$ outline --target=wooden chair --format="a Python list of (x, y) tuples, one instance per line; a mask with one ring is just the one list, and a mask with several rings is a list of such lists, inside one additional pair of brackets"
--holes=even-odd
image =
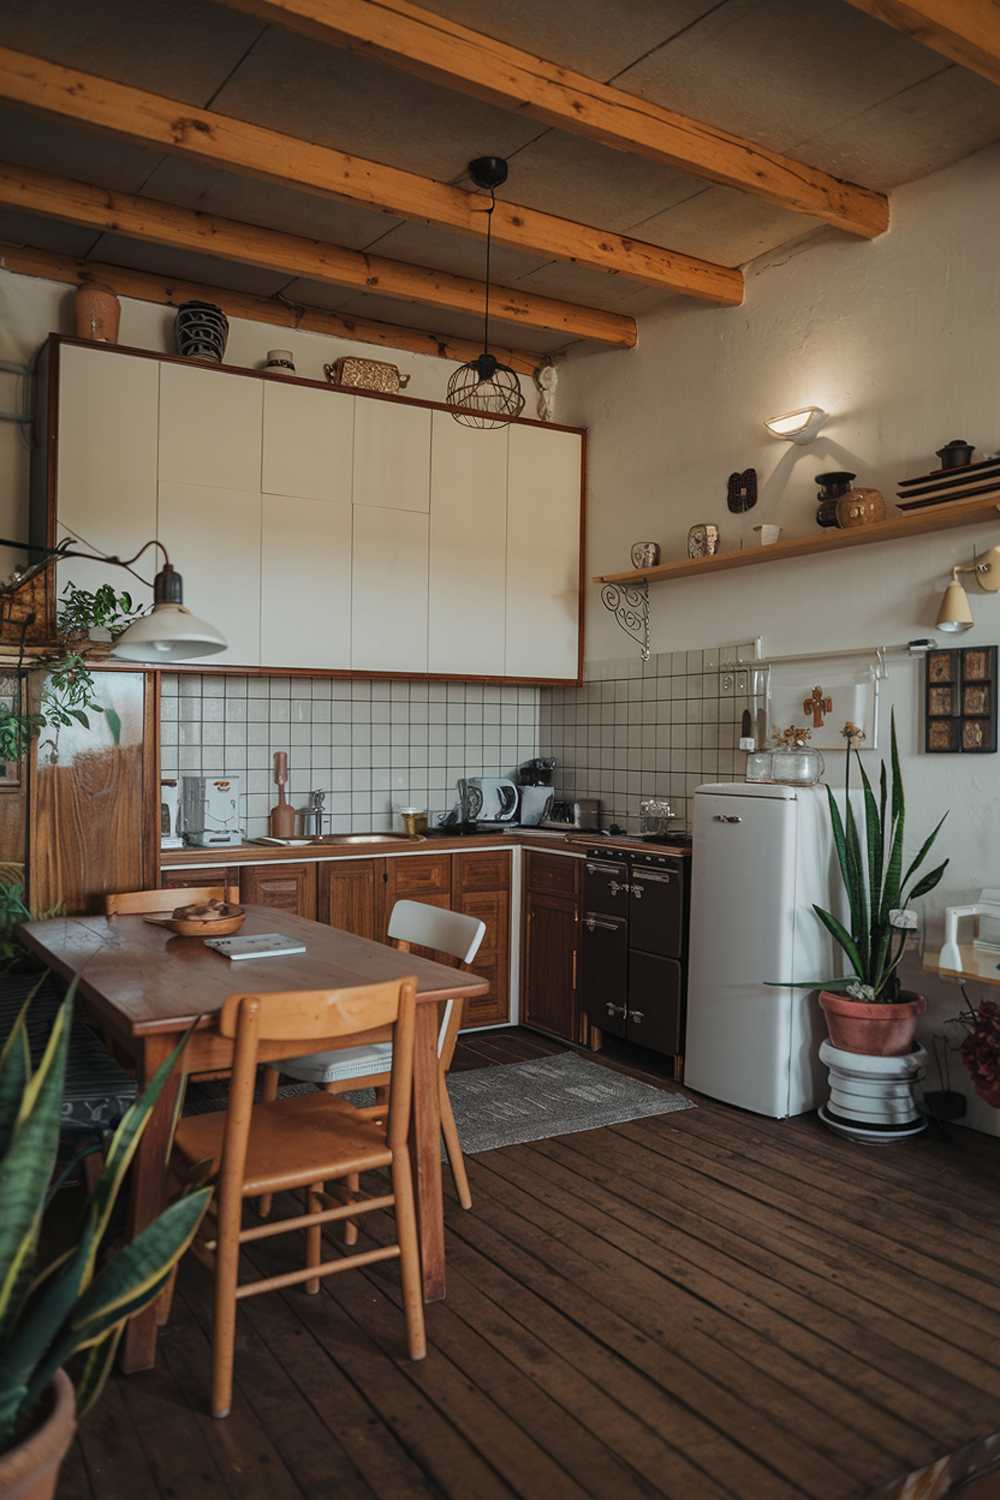
[[(192, 1250), (214, 1269), (212, 1412), (218, 1418), (229, 1414), (233, 1375), (236, 1302), (242, 1298), (303, 1283), (309, 1293), (318, 1293), (320, 1277), (398, 1256), (410, 1358), (422, 1359), (426, 1352), (419, 1253), (408, 1141), (412, 1101), (416, 981), (411, 978), (338, 991), (298, 992), (228, 996), (218, 1016), (219, 1034), (235, 1039), (234, 1062), (227, 1111), (181, 1118), (176, 1130), (172, 1168), (182, 1178), (210, 1161), (218, 1190)], [(389, 1105), (358, 1111), (323, 1091), (254, 1106), (254, 1089), (260, 1042), (318, 1042), (388, 1027), (393, 1031)], [(392, 1244), (323, 1261), (323, 1225), (394, 1207), (398, 1240)], [(240, 1247), (273, 1235), (306, 1230), (305, 1264), (302, 1269), (238, 1285)], [(306, 1189), (307, 1213), (243, 1229), (243, 1200), (293, 1189)], [(370, 1197), (360, 1196), (360, 1174), (389, 1167), (393, 1191)], [(326, 1193), (327, 1182), (354, 1181), (346, 1203)]]
[(183, 887), (108, 894), (105, 898), (105, 914), (109, 916), (137, 914), (150, 915), (171, 912), (179, 906), (217, 900), (238, 904), (240, 899), (239, 887), (235, 885), (227, 886)]
[[(392, 1063), (392, 1044), (377, 1044), (270, 1063), (264, 1072), (264, 1099), (276, 1099), (281, 1074), (322, 1087), (331, 1094), (371, 1087), (381, 1091), (387, 1084)], [(477, 954), (485, 934), (485, 924), (478, 918), (410, 900), (396, 901), (388, 925), (388, 936), (399, 950), (408, 953), (414, 944), (450, 955), (468, 969)], [(440, 1110), (443, 1136), (456, 1189), (463, 1209), (470, 1209), (473, 1202), (447, 1085), (447, 1074), (451, 1066), (462, 1017), (462, 1001), (451, 999), (444, 1005), (438, 1041)], [(270, 1212), (270, 1199), (265, 1197), (258, 1206), (263, 1217)], [(353, 1243), (357, 1232), (354, 1226), (346, 1226), (347, 1243)]]

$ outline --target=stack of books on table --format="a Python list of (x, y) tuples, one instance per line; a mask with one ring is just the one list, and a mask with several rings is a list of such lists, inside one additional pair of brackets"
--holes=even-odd
[(943, 505), (953, 501), (996, 495), (1000, 504), (1000, 457), (993, 457), (958, 468), (940, 469), (921, 476), (901, 481), (897, 493), (897, 507), (904, 512), (915, 511)]

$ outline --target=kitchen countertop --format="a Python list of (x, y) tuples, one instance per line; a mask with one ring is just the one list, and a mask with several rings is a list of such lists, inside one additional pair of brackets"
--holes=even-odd
[(278, 846), (248, 843), (220, 848), (185, 848), (160, 851), (160, 868), (297, 862), (387, 855), (449, 853), (472, 849), (522, 847), (560, 852), (582, 858), (587, 848), (599, 845), (610, 848), (669, 854), (678, 857), (690, 857), (690, 846), (652, 845), (634, 837), (608, 835), (572, 830), (565, 833), (555, 830), (516, 828), (510, 832), (418, 838), (399, 837), (370, 843), (336, 844), (318, 842), (312, 845)]

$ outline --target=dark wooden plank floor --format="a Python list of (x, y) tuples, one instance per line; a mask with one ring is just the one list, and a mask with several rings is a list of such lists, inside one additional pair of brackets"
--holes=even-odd
[[(240, 1304), (234, 1414), (221, 1424), (207, 1417), (211, 1283), (196, 1263), (186, 1265), (156, 1371), (114, 1380), (83, 1429), (61, 1482), (60, 1500), (286, 1500), (363, 1497), (640, 1497), (845, 1500), (862, 1496), (994, 1429), (1000, 1419), (1000, 1143), (964, 1131), (878, 1150), (856, 1147), (833, 1137), (814, 1121), (772, 1122), (703, 1101), (698, 1109), (471, 1157), (472, 1213), (448, 1197), (448, 1300), (428, 1310), (429, 1356), (416, 1366), (405, 1358), (397, 1274), (391, 1265), (327, 1280), (317, 1298), (293, 1289)], [(514, 1029), (462, 1040), (456, 1068), (512, 1063), (564, 1049), (537, 1035)], [(255, 1246), (247, 1265), (269, 1273), (289, 1268), (302, 1246), (291, 1236)], [(371, 1215), (366, 1234), (383, 1241), (392, 1225)]]

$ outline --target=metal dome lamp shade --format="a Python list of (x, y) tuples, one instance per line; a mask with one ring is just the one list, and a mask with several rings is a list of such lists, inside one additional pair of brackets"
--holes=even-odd
[(526, 403), (516, 372), (496, 359), (489, 351), (489, 306), (491, 263), (492, 227), (496, 188), (507, 179), (507, 162), (501, 157), (482, 157), (470, 162), (469, 169), (473, 182), (491, 195), (487, 211), (486, 259), (483, 352), (477, 358), (458, 367), (449, 380), (445, 399), (454, 419), (464, 425), (481, 429), (497, 429), (520, 415)]

